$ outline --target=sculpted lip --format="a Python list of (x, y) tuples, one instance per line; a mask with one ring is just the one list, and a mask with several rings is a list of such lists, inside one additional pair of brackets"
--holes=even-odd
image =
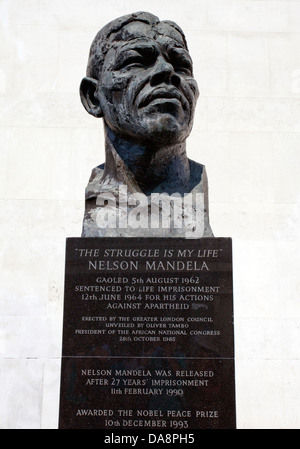
[(139, 103), (138, 107), (141, 108), (148, 106), (152, 101), (159, 99), (164, 99), (179, 100), (184, 107), (185, 103), (181, 93), (176, 89), (168, 89), (160, 88), (154, 90), (143, 96), (140, 102)]

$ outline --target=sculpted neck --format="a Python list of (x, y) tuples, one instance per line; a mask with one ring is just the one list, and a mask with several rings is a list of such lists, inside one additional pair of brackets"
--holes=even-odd
[(130, 182), (136, 185), (139, 190), (146, 194), (153, 192), (165, 192), (170, 194), (177, 192), (182, 194), (188, 191), (190, 180), (190, 168), (189, 161), (186, 154), (186, 142), (153, 148), (149, 145), (141, 145), (137, 143), (123, 138), (117, 135), (105, 125), (105, 141), (106, 159), (104, 175), (106, 182), (110, 179), (121, 183), (125, 181), (124, 178), (130, 178)]

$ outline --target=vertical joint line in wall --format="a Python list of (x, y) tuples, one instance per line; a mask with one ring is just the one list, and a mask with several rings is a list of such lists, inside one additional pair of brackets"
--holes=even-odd
[(40, 411), (40, 429), (42, 429), (43, 423), (43, 417), (44, 401), (45, 387), (44, 389), (45, 377), (45, 361), (43, 362), (42, 379), (42, 387), (41, 394)]
[(288, 32), (291, 32), (291, 5), (288, 1), (287, 7), (287, 11), (288, 27)]
[(226, 35), (226, 86), (227, 96), (229, 92), (229, 33), (227, 30)]
[(207, 1), (209, 0), (205, 0), (205, 21), (207, 27), (208, 24), (208, 12)]
[(270, 37), (268, 33), (267, 38), (267, 46), (268, 68), (268, 87), (269, 97), (271, 97), (271, 71), (270, 54)]

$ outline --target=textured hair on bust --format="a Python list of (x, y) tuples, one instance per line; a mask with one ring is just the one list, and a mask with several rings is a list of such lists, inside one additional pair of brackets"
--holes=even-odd
[(152, 14), (147, 12), (137, 12), (120, 17), (110, 22), (106, 25), (98, 32), (93, 41), (90, 50), (86, 74), (86, 76), (96, 79), (98, 78), (106, 55), (111, 46), (108, 41), (110, 36), (116, 33), (129, 23), (136, 21), (145, 23), (153, 27), (161, 23), (164, 23), (170, 26), (180, 33), (183, 39), (186, 49), (188, 49), (184, 33), (180, 27), (174, 22), (168, 20), (160, 21), (159, 18)]

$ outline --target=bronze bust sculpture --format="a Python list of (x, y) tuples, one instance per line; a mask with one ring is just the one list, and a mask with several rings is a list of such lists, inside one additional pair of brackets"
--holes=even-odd
[[(161, 21), (151, 13), (140, 12), (121, 17), (104, 26), (97, 34), (91, 46), (86, 76), (81, 82), (80, 94), (83, 105), (90, 114), (104, 119), (106, 162), (94, 169), (86, 190), (86, 205), (82, 237), (113, 236), (134, 237), (138, 236), (199, 237), (213, 237), (209, 222), (208, 207), (207, 180), (204, 166), (188, 159), (186, 152), (186, 140), (191, 131), (196, 103), (199, 94), (197, 84), (193, 76), (193, 68), (185, 37), (179, 26), (170, 21)], [(177, 217), (163, 225), (155, 217), (147, 221), (151, 211), (156, 214), (169, 205), (166, 216), (170, 219), (177, 200), (184, 208), (177, 210)], [(202, 201), (196, 220), (187, 217), (195, 212), (195, 196)]]

